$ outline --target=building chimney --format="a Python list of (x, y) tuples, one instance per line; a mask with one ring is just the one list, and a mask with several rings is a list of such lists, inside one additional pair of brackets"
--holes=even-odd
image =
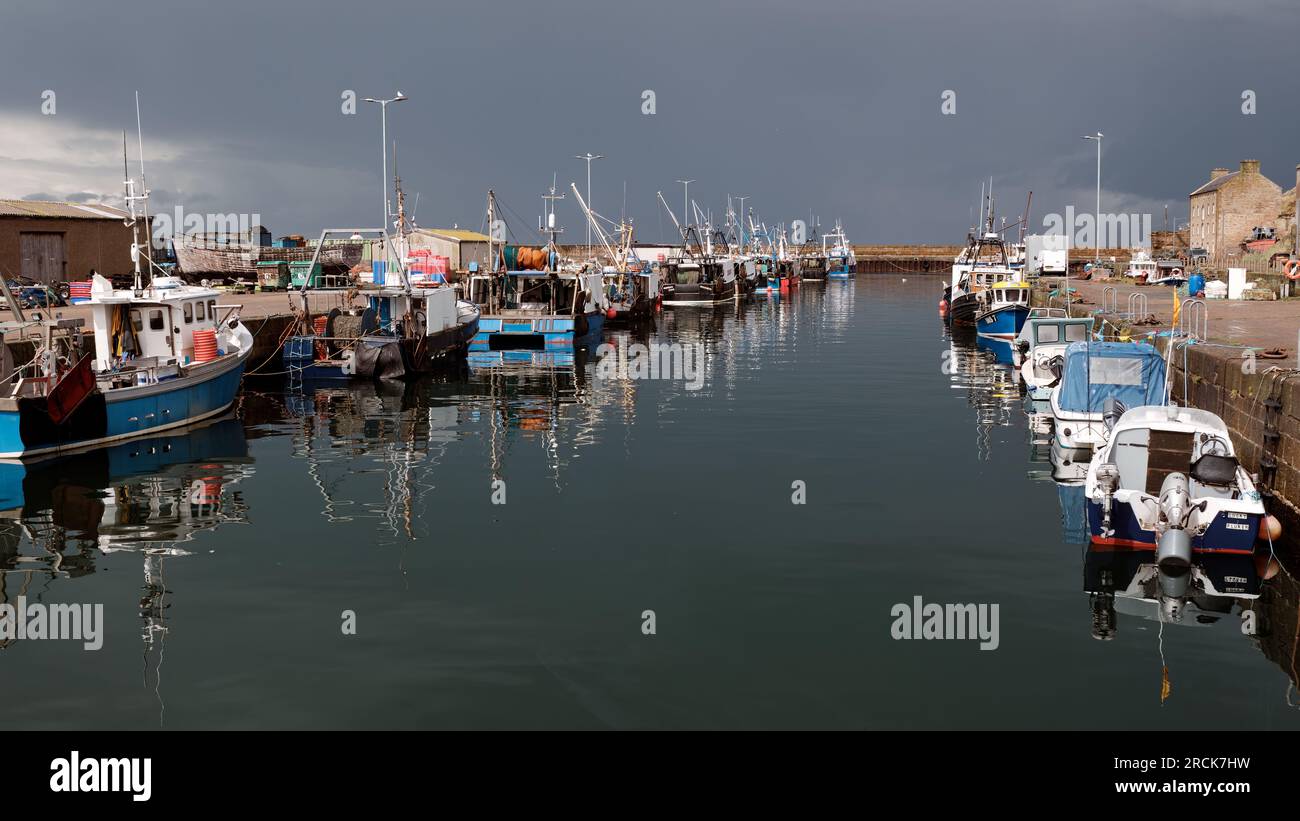
[(1258, 174), (1260, 163), (1258, 160), (1242, 160), (1240, 163), (1240, 171), (1242, 175), (1251, 174)]
[(1220, 167), (1215, 167), (1212, 171), (1210, 179), (1212, 181), (1221, 177), (1229, 173), (1229, 169)]

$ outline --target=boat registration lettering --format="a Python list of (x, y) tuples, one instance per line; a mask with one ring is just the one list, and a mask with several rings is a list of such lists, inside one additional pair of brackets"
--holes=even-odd
[(1241, 524), (1229, 522), (1225, 524), (1225, 528), (1233, 530), (1247, 531), (1250, 529), (1248, 524)]
[(1236, 519), (1240, 519), (1244, 520), (1248, 518), (1248, 514), (1236, 512), (1227, 512), (1226, 515), (1229, 518)]

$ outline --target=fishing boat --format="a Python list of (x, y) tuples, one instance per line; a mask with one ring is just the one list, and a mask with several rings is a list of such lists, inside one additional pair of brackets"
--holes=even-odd
[[(393, 182), (397, 211), (390, 215), (388, 198), (384, 203), (384, 223), (395, 217), (396, 242), (386, 228), (323, 229), (297, 295), (291, 297), (296, 333), (285, 340), (281, 352), (283, 370), (294, 379), (406, 379), (461, 363), (479, 327), (480, 311), (473, 303), (461, 299), (442, 274), (423, 276), (417, 281), (411, 271), (410, 235), (414, 227), (407, 217), (400, 177), (395, 174)], [(369, 283), (352, 276), (325, 278), (319, 275), (321, 257), (333, 246), (332, 236), (345, 236), (353, 243), (369, 243), (375, 252)], [(312, 295), (329, 297), (335, 305), (327, 312), (312, 311)], [(384, 191), (389, 187), (385, 172)]]
[(1094, 342), (1073, 342), (1066, 347), (1062, 362), (1061, 378), (1049, 395), (1054, 421), (1054, 449), (1060, 452), (1061, 461), (1087, 461), (1095, 449), (1106, 443), (1109, 432), (1107, 416), (1114, 416), (1125, 408), (1163, 404), (1166, 400), (1166, 364), (1154, 347), (1146, 343)]
[(712, 232), (702, 234), (698, 225), (683, 226), (659, 192), (658, 199), (668, 212), (684, 241), (683, 249), (679, 256), (669, 258), (660, 265), (661, 283), (661, 301), (664, 306), (706, 306), (738, 301), (749, 290), (748, 277), (753, 262), (729, 253), (720, 256), (714, 253)]
[[(9, 390), (0, 400), (0, 460), (31, 460), (85, 450), (190, 424), (222, 413), (233, 404), (254, 339), (238, 319), (238, 306), (218, 306), (219, 291), (190, 285), (175, 277), (153, 276), (153, 265), (140, 230), (147, 227), (147, 188), (137, 195), (135, 180), (126, 180), (135, 287), (116, 291), (108, 278), (94, 274), (88, 303), (93, 329), (93, 352), (84, 351), (81, 319), (28, 320), (1, 277), (0, 286), (15, 321), (2, 323), (4, 331), (17, 331), (34, 346), (35, 354), (28, 363), (2, 374)], [(146, 208), (143, 220), (137, 214), (137, 203)]]
[(820, 246), (805, 245), (798, 254), (796, 258), (797, 269), (802, 281), (816, 282), (825, 280), (827, 271), (827, 258), (822, 254)]
[[(550, 238), (545, 248), (529, 248), (490, 241), (489, 245), (490, 271), (472, 273), (468, 281), (468, 299), (480, 307), (482, 313), (477, 333), (470, 342), (470, 352), (511, 349), (522, 350), (569, 351), (598, 339), (609, 307), (602, 272), (592, 266), (562, 260), (555, 239), (560, 229), (555, 222), (553, 209), (545, 221)], [(497, 217), (495, 193), (488, 191), (488, 224), (495, 224)]]
[(837, 219), (834, 231), (827, 233), (823, 238), (823, 249), (827, 267), (826, 278), (832, 280), (844, 280), (851, 279), (856, 273), (856, 254), (852, 246), (847, 240), (840, 222)]
[(1031, 285), (1019, 279), (1003, 279), (995, 281), (986, 289), (977, 295), (978, 304), (975, 322), (978, 334), (983, 337), (990, 337), (1009, 341), (1015, 339), (1023, 327), (1030, 313)]
[(1251, 555), (1260, 534), (1265, 512), (1261, 496), (1245, 468), (1239, 463), (1226, 425), (1218, 416), (1205, 410), (1160, 404), (1135, 407), (1108, 421), (1110, 429), (1089, 467), (1086, 486), (1090, 534), (1094, 543), (1117, 547), (1154, 549), (1157, 567), (1167, 572), (1186, 573), (1196, 555), (1205, 553)]
[[(398, 188), (398, 249), (385, 229), (325, 229), (315, 249), (318, 256), (332, 234), (376, 238), (386, 258), (373, 263), (373, 282), (346, 281), (330, 284), (312, 274), (305, 278), (293, 301), (296, 330), (280, 351), (284, 371), (298, 379), (406, 379), (459, 364), (478, 330), (480, 311), (473, 303), (456, 298), (456, 291), (439, 276), (415, 281), (407, 264), (407, 222), (400, 182)], [(312, 295), (334, 296), (335, 305), (326, 313), (312, 312)], [(317, 271), (317, 257), (313, 255), (309, 272)]]
[(1015, 363), (1028, 395), (1035, 402), (1047, 402), (1063, 371), (1065, 349), (1074, 342), (1088, 342), (1093, 322), (1090, 318), (1074, 318), (1063, 316), (1031, 316), (1015, 339)]
[(981, 306), (981, 292), (998, 283), (1021, 281), (1021, 272), (1009, 266), (1005, 243), (998, 234), (990, 230), (978, 236), (969, 235), (967, 246), (954, 262), (951, 282), (941, 303), (941, 311), (949, 323), (956, 326), (976, 326)]
[[(297, 333), (287, 339), (282, 349), (282, 369), (298, 379), (404, 379), (460, 362), (479, 328), (480, 311), (473, 303), (458, 299), (455, 289), (445, 283), (432, 280), (413, 282), (403, 254), (398, 253), (385, 229), (324, 229), (318, 250), (332, 233), (377, 237), (396, 266), (376, 265), (375, 282), (320, 287), (308, 276), (296, 296), (294, 308)], [(335, 306), (326, 313), (312, 312), (312, 295), (333, 295), (344, 307)]]
[(670, 259), (660, 267), (662, 304), (668, 306), (716, 305), (737, 300), (742, 293), (744, 278), (744, 262), (737, 260), (728, 260), (725, 266), (723, 260), (709, 257), (688, 255), (680, 258)]
[[(612, 263), (601, 269), (604, 293), (608, 306), (605, 313), (607, 323), (621, 324), (646, 321), (652, 319), (659, 300), (659, 275), (652, 265), (640, 259), (636, 252), (633, 225), (624, 219), (615, 225), (589, 208), (574, 183), (570, 183), (575, 198)], [(616, 246), (605, 231), (602, 221), (614, 227), (617, 232)]]
[(1153, 283), (1161, 278), (1158, 264), (1146, 250), (1138, 250), (1132, 257), (1128, 266), (1123, 275), (1142, 283)]

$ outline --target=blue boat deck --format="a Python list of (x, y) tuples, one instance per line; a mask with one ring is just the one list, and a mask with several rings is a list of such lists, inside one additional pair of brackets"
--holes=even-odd
[(573, 316), (552, 315), (531, 317), (523, 316), (497, 316), (485, 315), (480, 318), (477, 332), (470, 342), (469, 349), (472, 353), (504, 349), (541, 350), (548, 351), (571, 351), (586, 338), (597, 335), (603, 325), (604, 315), (599, 313), (587, 315), (587, 332), (581, 337), (577, 336), (577, 323)]

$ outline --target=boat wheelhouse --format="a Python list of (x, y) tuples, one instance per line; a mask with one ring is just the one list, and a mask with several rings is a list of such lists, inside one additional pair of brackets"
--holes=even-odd
[(1011, 341), (1019, 333), (1030, 313), (1031, 285), (1017, 279), (997, 279), (979, 295), (979, 305), (976, 316), (977, 333), (981, 336)]
[(1091, 318), (1056, 316), (1030, 316), (1015, 340), (1016, 364), (1029, 397), (1034, 401), (1045, 402), (1049, 400), (1052, 389), (1058, 382), (1063, 371), (1065, 350), (1072, 343), (1089, 341), (1093, 322)]
[(1154, 347), (1146, 343), (1094, 342), (1076, 342), (1068, 345), (1063, 356), (1062, 377), (1049, 396), (1055, 425), (1053, 447), (1062, 452), (1063, 459), (1085, 460), (1106, 441), (1109, 430), (1105, 417), (1128, 408), (1165, 404), (1166, 398), (1166, 369), (1164, 360)]
[(722, 258), (702, 256), (687, 256), (668, 260), (660, 266), (662, 303), (666, 306), (714, 305), (737, 300), (741, 294), (746, 270), (745, 262), (737, 258)]
[(1158, 264), (1146, 251), (1138, 251), (1132, 258), (1124, 274), (1127, 277), (1143, 283), (1153, 283), (1161, 278)]

